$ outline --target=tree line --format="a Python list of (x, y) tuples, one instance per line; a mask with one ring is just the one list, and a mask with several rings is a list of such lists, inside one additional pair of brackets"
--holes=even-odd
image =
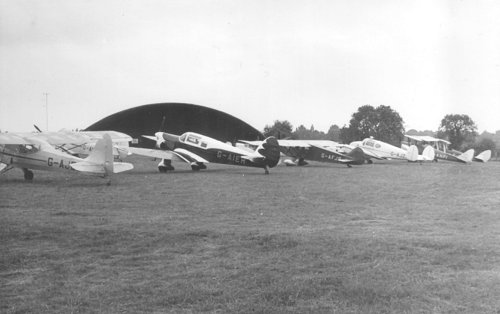
[[(312, 124), (310, 128), (301, 125), (294, 130), (292, 124), (287, 120), (282, 121), (276, 120), (274, 124), (265, 126), (263, 132), (265, 136), (274, 136), (278, 138), (320, 140), (320, 139), (329, 140), (345, 144), (371, 137), (399, 147), (404, 138), (405, 131), (404, 122), (400, 114), (389, 106), (382, 105), (375, 107), (368, 105), (360, 106), (352, 115), (348, 125), (341, 128), (336, 125), (332, 125), (329, 129), (327, 133), (316, 130)], [(437, 131), (434, 135), (438, 138), (447, 140), (451, 143), (449, 148), (464, 151), (473, 147), (478, 152), (489, 149), (496, 153), (496, 143), (490, 138), (482, 138), (478, 140), (477, 126), (473, 120), (466, 114), (447, 114), (441, 121)]]

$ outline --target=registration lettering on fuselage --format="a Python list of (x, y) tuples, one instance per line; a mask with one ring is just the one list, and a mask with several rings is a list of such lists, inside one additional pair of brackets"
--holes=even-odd
[(339, 157), (333, 154), (331, 154), (321, 153), (320, 158), (322, 159), (333, 160), (337, 160), (338, 158)]
[(245, 159), (242, 159), (240, 155), (226, 152), (222, 151), (217, 151), (216, 157), (220, 160), (243, 165), (245, 164)]
[(67, 169), (69, 169), (67, 170), (74, 169), (69, 166), (74, 163), (76, 162), (70, 161), (69, 160), (66, 164), (62, 158), (60, 161), (55, 160), (51, 157), (50, 156), (47, 160), (47, 165), (51, 167), (57, 167)]

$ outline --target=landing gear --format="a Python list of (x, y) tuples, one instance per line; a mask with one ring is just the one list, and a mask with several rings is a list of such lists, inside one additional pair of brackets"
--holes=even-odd
[(370, 159), (368, 159), (367, 162), (369, 164), (373, 164), (373, 161)]
[(346, 164), (348, 168), (352, 168), (351, 164), (348, 163)]
[(269, 166), (266, 165), (265, 168), (265, 174), (268, 175), (269, 173)]
[(176, 169), (171, 165), (171, 160), (168, 160), (164, 159), (159, 163), (158, 168), (159, 172), (164, 173), (168, 172), (166, 171), (172, 171)]
[(299, 158), (298, 162), (298, 166), (303, 166), (308, 165), (308, 162), (305, 161), (304, 158)]
[(24, 175), (24, 179), (28, 181), (32, 181), (34, 177), (34, 176), (33, 172), (26, 168), (22, 168)]
[(207, 169), (207, 167), (204, 163), (200, 162), (193, 162), (192, 164), (191, 162), (191, 167), (193, 171), (197, 171)]

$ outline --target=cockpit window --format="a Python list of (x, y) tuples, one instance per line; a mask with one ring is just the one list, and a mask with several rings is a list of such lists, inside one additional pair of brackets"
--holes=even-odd
[(365, 145), (368, 146), (373, 147), (374, 146), (374, 142), (372, 141), (366, 141)]
[(194, 144), (199, 144), (199, 138), (192, 135), (190, 135), (187, 137), (187, 141)]
[(40, 148), (36, 145), (29, 144), (27, 145), (19, 145), (19, 152), (25, 154), (38, 152)]

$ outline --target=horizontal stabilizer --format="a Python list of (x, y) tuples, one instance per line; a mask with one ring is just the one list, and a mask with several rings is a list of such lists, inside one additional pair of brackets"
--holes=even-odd
[(491, 150), (485, 150), (479, 154), (473, 159), (474, 161), (487, 162), (490, 160), (491, 156)]
[(474, 149), (469, 149), (469, 150), (465, 152), (458, 156), (456, 157), (462, 161), (467, 163), (472, 161), (474, 156)]
[(129, 163), (119, 162), (114, 162), (113, 165), (113, 173), (118, 173), (130, 170), (134, 168), (133, 164)]
[(133, 154), (154, 158), (171, 160), (173, 156), (172, 152), (163, 150), (133, 147), (129, 147), (128, 150)]
[(92, 174), (100, 175), (104, 175), (106, 172), (104, 166), (89, 162), (83, 161), (71, 164), (70, 166), (74, 169), (81, 172)]

